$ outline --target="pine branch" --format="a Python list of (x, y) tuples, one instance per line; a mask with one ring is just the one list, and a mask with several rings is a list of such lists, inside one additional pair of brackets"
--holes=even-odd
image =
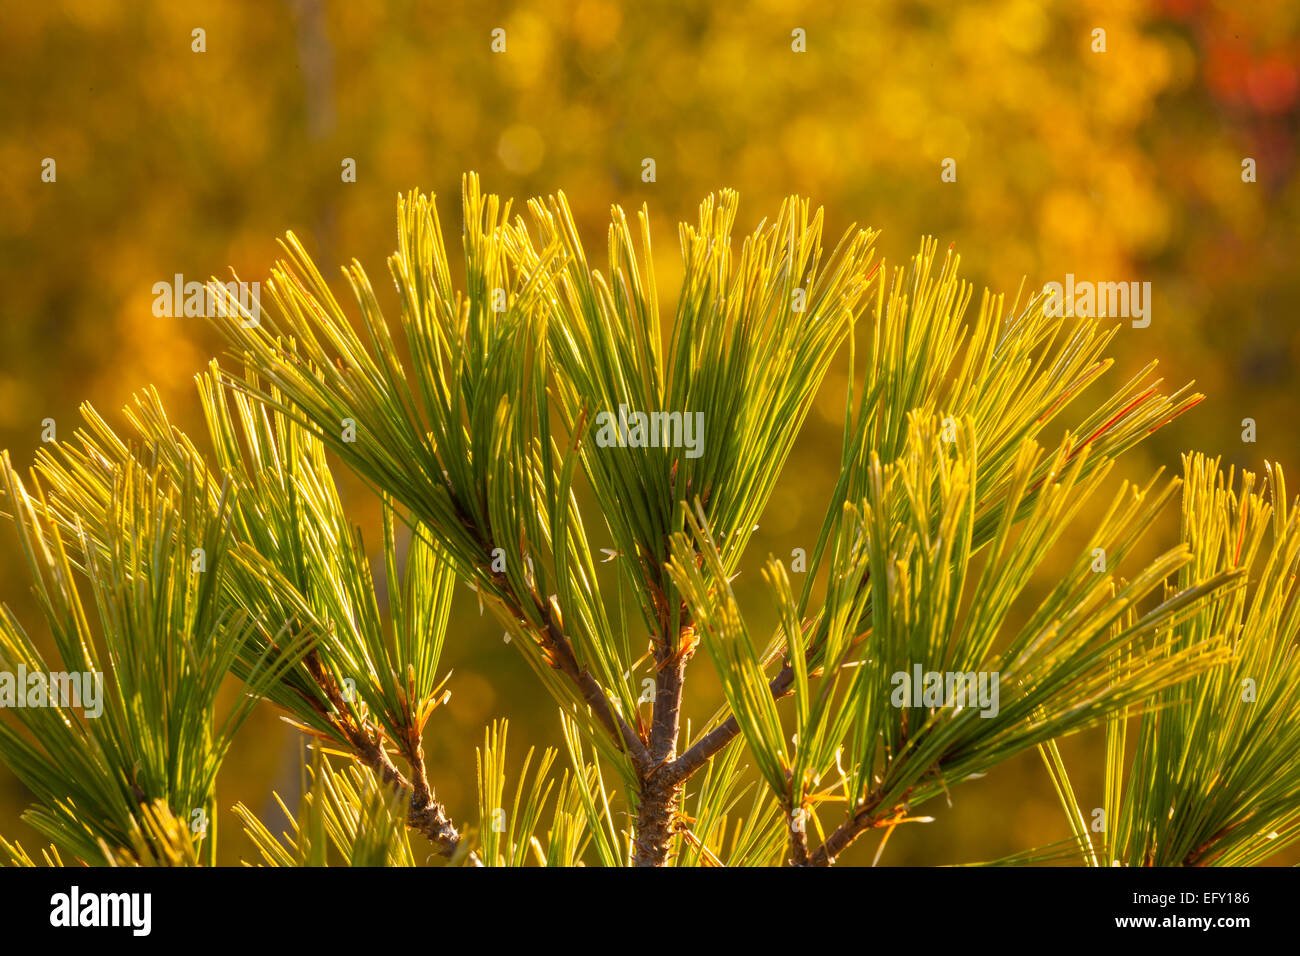
[(881, 820), (896, 815), (900, 808), (895, 808), (882, 814), (875, 813), (879, 804), (878, 800), (869, 800), (860, 806), (825, 839), (824, 843), (808, 858), (808, 865), (826, 867), (833, 864), (837, 856), (843, 852), (863, 833), (879, 825)]
[[(1095, 865), (1257, 865), (1300, 838), (1300, 696), (1300, 660), (1294, 650), (1300, 630), (1297, 577), (1300, 572), (1300, 509), (1288, 500), (1282, 469), (1269, 466), (1267, 495), (1254, 492), (1255, 474), (1223, 472), (1218, 461), (1191, 454), (1185, 457), (1181, 534), (1192, 553), (1192, 563), (1179, 574), (1182, 582), (1210, 574), (1249, 574), (1247, 586), (1219, 592), (1172, 628), (1171, 645), (1180, 649), (1198, 646), (1212, 635), (1227, 634), (1233, 658), (1178, 687), (1158, 693), (1149, 708), (1135, 716), (1121, 711), (1108, 723), (1103, 831), (1088, 855)], [(1062, 769), (1056, 776), (1062, 805), (1073, 820), (1079, 802)], [(1126, 753), (1125, 741), (1134, 737), (1137, 744)]]
[(643, 773), (653, 764), (653, 758), (644, 741), (623, 717), (613, 710), (603, 690), (589, 671), (578, 662), (571, 643), (565, 635), (551, 606), (542, 604), (534, 595), (535, 608), (542, 620), (542, 627), (536, 632), (539, 643), (548, 657), (552, 666), (570, 680), (597, 719), (615, 741), (625, 747), (638, 771)]
[(304, 660), (308, 670), (321, 688), (332, 709), (322, 714), (338, 728), (349, 744), (355, 757), (375, 773), (383, 783), (403, 794), (408, 803), (407, 824), (428, 838), (440, 855), (451, 859), (461, 843), (461, 836), (442, 805), (434, 796), (425, 774), (422, 751), (418, 743), (410, 755), (412, 780), (408, 780), (393, 763), (384, 746), (380, 732), (367, 721), (356, 721), (348, 717), (351, 709), (333, 678), (323, 667), (317, 654), (313, 652)]
[[(741, 732), (739, 723), (735, 715), (731, 714), (713, 729), (702, 736), (671, 764), (669, 776), (674, 782), (682, 782), (688, 779), (731, 743)], [(794, 668), (787, 663), (767, 685), (774, 701), (779, 700), (793, 692)]]
[[(1111, 330), (984, 293), (974, 318), (956, 256), (926, 239), (907, 267), (889, 272), (874, 262), (874, 232), (851, 229), (824, 257), (821, 211), (794, 197), (733, 249), (736, 194), (710, 196), (679, 234), (684, 276), (672, 328), (662, 327), (646, 211), (636, 238), (621, 209), (612, 215), (607, 275), (591, 269), (564, 194), (534, 201), (519, 219), (468, 175), (463, 186), (464, 287), (456, 289), (434, 203), (415, 193), (399, 202), (398, 250), (388, 262), (401, 301), (400, 329), (391, 328), (359, 263), (343, 270), (362, 323), (353, 324), (295, 236), (273, 272), (266, 315), (248, 315), (224, 286), (222, 329), (244, 374), (213, 368), (199, 382), (214, 460), (171, 425), (152, 391), (127, 411), (136, 435), (123, 441), (91, 410), (76, 443), (38, 452), (36, 471), (50, 491), (28, 495), (3, 465), (43, 607), (65, 659), (93, 647), (72, 575), (85, 577), (107, 622), (111, 662), (149, 715), (162, 711), (135, 658), (176, 652), (135, 632), (177, 613), (188, 635), (219, 651), (169, 693), (206, 714), (226, 672), (250, 681), (249, 701), (266, 697), (356, 762), (341, 775), (319, 762), (292, 836), (281, 841), (241, 810), (268, 863), (411, 864), (409, 830), (421, 832), (446, 859), (488, 865), (573, 864), (589, 849), (606, 865), (829, 865), (867, 831), (883, 830), (876, 857), (915, 806), (1029, 748), (1041, 748), (1089, 859), (1204, 864), (1251, 860), (1300, 837), (1293, 763), (1300, 741), (1294, 699), (1300, 521), (1275, 501), (1273, 551), (1262, 551), (1267, 509), (1245, 489), (1238, 500), (1198, 462), (1184, 487), (1184, 543), (1135, 568), (1129, 562), (1179, 484), (1122, 485), (1065, 571), (1022, 621), (1013, 613), (1119, 455), (1201, 400), (1185, 388), (1163, 395), (1150, 367), (1082, 411), (1058, 438), (1039, 439), (1106, 371)], [(507, 814), (504, 722), (490, 727), (479, 755), (478, 826), (460, 833), (431, 786), (422, 743), (426, 721), (447, 696), (437, 672), (455, 578), (475, 589), (560, 706), (572, 770), (553, 788), (548, 750), (530, 778), (530, 750)], [(186, 863), (196, 860), (177, 802), (206, 797), (229, 734), (190, 728), (182, 781), (146, 761), (111, 780), (68, 781), (51, 769), (88, 769), (86, 729), (30, 717), (44, 753), (0, 724), (0, 752), (39, 796), (32, 823), (83, 860)], [(763, 566), (778, 622), (756, 638), (730, 584), (834, 355), (848, 341), (850, 375), (839, 476), (798, 595), (780, 561)], [(1103, 721), (1109, 725), (1105, 846), (1092, 848), (1054, 740)], [(385, 596), (334, 484), (325, 453), (332, 450), (383, 499)], [(218, 572), (185, 583), (176, 607), (136, 603), (127, 586), (173, 573), (142, 561), (151, 541), (179, 567), (200, 539)], [(610, 419), (628, 408), (646, 416), (699, 415), (709, 437), (688, 448), (610, 438)], [(680, 753), (687, 667), (701, 644), (717, 672), (727, 704)], [(991, 701), (896, 699), (894, 680), (913, 671), (1002, 679)], [(579, 489), (594, 497), (613, 544), (620, 605), (610, 612), (579, 507)], [(37, 664), (28, 636), (7, 616), (0, 620), (0, 654)], [(631, 828), (616, 823), (601, 766), (616, 768), (634, 813)], [(740, 737), (759, 777), (748, 817), (733, 815), (739, 796)], [(864, 383), (857, 388), (856, 326), (873, 311)], [(152, 733), (118, 700), (114, 728), (121, 740)], [(1140, 742), (1124, 788), (1124, 733), (1133, 714)], [(647, 726), (636, 689), (648, 672), (655, 689)], [(1267, 553), (1259, 589), (1243, 586), (1255, 557)], [(398, 523), (412, 531), (404, 568), (398, 569)], [(543, 842), (539, 819), (554, 794), (554, 824)], [(21, 848), (0, 844), (7, 859), (31, 863)], [(823, 828), (828, 806), (845, 814)]]

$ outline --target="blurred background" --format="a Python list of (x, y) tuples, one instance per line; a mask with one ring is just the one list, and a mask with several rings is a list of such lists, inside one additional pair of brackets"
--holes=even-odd
[[(299, 233), (329, 276), (355, 255), (379, 284), (395, 240), (395, 197), (414, 186), (437, 194), (444, 228), (458, 234), (460, 176), (477, 169), (486, 188), (517, 200), (565, 189), (594, 258), (600, 259), (610, 203), (650, 207), (665, 308), (671, 308), (679, 275), (675, 228), (708, 192), (727, 185), (741, 192), (740, 232), (750, 230), (792, 191), (825, 206), (830, 240), (853, 222), (885, 230), (877, 246), (890, 262), (905, 262), (924, 233), (956, 244), (969, 280), (1003, 291), (1076, 277), (1151, 282), (1151, 326), (1120, 331), (1110, 386), (1155, 356), (1170, 387), (1193, 379), (1209, 399), (1133, 454), (1122, 471), (1141, 478), (1195, 447), (1257, 472), (1268, 459), (1297, 472), (1300, 251), (1300, 6), (1290, 0), (1102, 0), (863, 3), (551, 2), (470, 4), (273, 0), (255, 4), (49, 0), (0, 10), (0, 444), (27, 465), (47, 416), (69, 437), (82, 400), (112, 414), (146, 383), (157, 385), (182, 428), (202, 431), (191, 378), (221, 347), (203, 319), (154, 317), (152, 285), (179, 273), (193, 281), (234, 268), (243, 280), (264, 280), (285, 229)], [(472, 813), (474, 748), (492, 716), (510, 717), (512, 753), (560, 741), (557, 712), (514, 651), (461, 588), (443, 664), (453, 669), (451, 702), (429, 723), (425, 744), (435, 788), (459, 821)], [(881, 862), (897, 864), (985, 860), (1067, 836), (1066, 823), (1035, 754), (956, 790), (934, 824), (897, 832)], [(837, 469), (844, 369), (830, 377), (746, 561), (812, 546)], [(220, 804), (249, 803), (278, 832), (272, 789), (297, 804), (301, 739), (265, 707), (246, 724), (220, 778)], [(1101, 804), (1099, 735), (1079, 736), (1063, 749), (1084, 807)], [(0, 597), (37, 630), (12, 528), (0, 533)], [(17, 819), (28, 796), (0, 767), (0, 832), (36, 851), (42, 842)], [(704, 654), (692, 667), (688, 713), (702, 720), (721, 699)], [(369, 542), (378, 543), (374, 502), (339, 472)], [(249, 857), (249, 847), (229, 813), (220, 820), (224, 863)], [(870, 862), (875, 843), (864, 840), (844, 862)], [(1242, 418), (1257, 422), (1257, 442), (1242, 443)], [(763, 605), (756, 572), (741, 595)], [(956, 182), (940, 182), (941, 162), (956, 160)], [(642, 159), (656, 160), (656, 182), (641, 181)], [(806, 53), (791, 50), (794, 29), (806, 31)], [(490, 49), (495, 28), (505, 29), (506, 52)], [(1254, 159), (1257, 182), (1243, 182), (1243, 159)], [(42, 181), (44, 159), (56, 160), (56, 182)], [(344, 160), (355, 160), (355, 182), (342, 181)], [(204, 30), (205, 52), (193, 52), (194, 29)], [(1105, 53), (1092, 50), (1097, 28), (1105, 29)]]

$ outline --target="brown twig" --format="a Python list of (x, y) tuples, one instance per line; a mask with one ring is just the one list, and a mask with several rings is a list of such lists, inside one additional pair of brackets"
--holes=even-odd
[(601, 687), (587, 669), (579, 664), (572, 646), (550, 609), (534, 594), (535, 605), (543, 621), (543, 629), (538, 636), (554, 667), (567, 676), (575, 685), (597, 719), (617, 742), (621, 742), (631, 757), (634, 767), (644, 775), (654, 763), (649, 750), (640, 736), (621, 715), (614, 711)]
[[(333, 723), (351, 747), (356, 758), (375, 772), (385, 784), (403, 793), (409, 793), (407, 825), (429, 839), (439, 854), (447, 858), (453, 857), (461, 841), (461, 836), (430, 787), (424, 770), (422, 748), (418, 743), (407, 756), (411, 760), (414, 782), (407, 779), (393, 763), (382, 743), (382, 732), (370, 722), (354, 720), (342, 692), (322, 663), (316, 651), (312, 650), (304, 658), (304, 664), (332, 707), (332, 712), (318, 706), (318, 711)], [(471, 862), (478, 863), (477, 858), (471, 853)]]
[[(740, 734), (740, 726), (733, 715), (698, 740), (668, 767), (668, 776), (676, 782), (683, 782), (696, 772)], [(769, 682), (769, 690), (775, 700), (779, 700), (791, 693), (794, 677), (793, 668), (788, 664)]]
[(879, 803), (879, 796), (873, 796), (857, 808), (825, 841), (822, 846), (810, 856), (808, 865), (823, 867), (827, 867), (833, 864), (836, 857), (846, 849), (865, 831), (894, 820), (905, 807), (895, 807), (882, 814), (875, 813)]

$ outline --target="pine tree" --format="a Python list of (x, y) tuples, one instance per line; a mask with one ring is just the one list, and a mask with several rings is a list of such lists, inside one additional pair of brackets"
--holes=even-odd
[[(1186, 388), (1164, 393), (1151, 365), (1116, 389), (1102, 387), (1115, 327), (1046, 313), (1042, 295), (974, 296), (954, 253), (926, 240), (903, 268), (877, 261), (874, 231), (850, 228), (827, 254), (821, 212), (795, 196), (735, 247), (736, 194), (706, 198), (696, 224), (680, 226), (683, 281), (670, 323), (663, 322), (645, 209), (634, 227), (614, 208), (604, 270), (591, 267), (564, 194), (531, 201), (518, 217), (468, 175), (463, 189), (463, 282), (458, 288), (433, 200), (415, 192), (398, 202), (398, 250), (388, 261), (401, 309), (391, 324), (359, 262), (342, 270), (357, 307), (350, 316), (292, 233), (256, 313), (216, 279), (210, 285), (230, 354), (196, 378), (208, 433), (195, 441), (171, 424), (156, 390), (136, 395), (119, 430), (88, 406), (74, 440), (40, 448), (25, 478), (3, 456), (0, 479), (57, 661), (6, 608), (0, 628), (3, 671), (86, 673), (102, 680), (102, 714), (91, 716), (85, 700), (15, 708), (0, 726), (0, 756), (35, 797), (25, 820), (50, 841), (45, 863), (185, 865), (215, 862), (216, 781), (223, 756), (252, 705), (268, 700), (314, 741), (307, 788), (283, 836), (242, 805), (236, 808), (262, 864), (416, 865), (425, 840), (452, 865), (830, 865), (861, 836), (878, 830), (877, 860), (897, 826), (928, 821), (957, 786), (1030, 749), (1041, 752), (1074, 837), (1001, 861), (1147, 865), (1256, 864), (1300, 836), (1300, 674), (1295, 649), (1300, 531), (1279, 469), (1269, 469), (1266, 494), (1204, 456), (1188, 456), (1182, 480), (1155, 476), (1142, 487), (1110, 479), (1115, 459), (1201, 400)], [(565, 754), (532, 752), (508, 781), (505, 715), (488, 728), (478, 755), (477, 805), (465, 820), (441, 803), (422, 742), (455, 684), (439, 668), (454, 586), (473, 588), (558, 706)], [(848, 356), (840, 471), (814, 545), (792, 566), (745, 552), (833, 361)], [(1107, 736), (1105, 826), (1096, 828), (1072, 790), (1057, 740), (1103, 724)], [(330, 458), (357, 475), (382, 502), (383, 588), (339, 497)], [(744, 563), (761, 568), (777, 626), (763, 628), (740, 607), (731, 584)], [(698, 667), (714, 669), (724, 697), (701, 723), (683, 718), (683, 687)], [(1159, 517), (1181, 501), (1181, 541), (1155, 541)], [(246, 686), (232, 712), (218, 713), (217, 689), (229, 674)], [(7, 862), (33, 864), (20, 845), (0, 841)]]

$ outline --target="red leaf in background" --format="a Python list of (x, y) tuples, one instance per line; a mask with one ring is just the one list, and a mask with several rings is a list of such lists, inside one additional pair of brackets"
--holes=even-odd
[(1300, 74), (1295, 63), (1282, 54), (1275, 54), (1251, 66), (1245, 80), (1246, 89), (1252, 104), (1260, 113), (1275, 114), (1286, 112), (1295, 105), (1300, 84)]

